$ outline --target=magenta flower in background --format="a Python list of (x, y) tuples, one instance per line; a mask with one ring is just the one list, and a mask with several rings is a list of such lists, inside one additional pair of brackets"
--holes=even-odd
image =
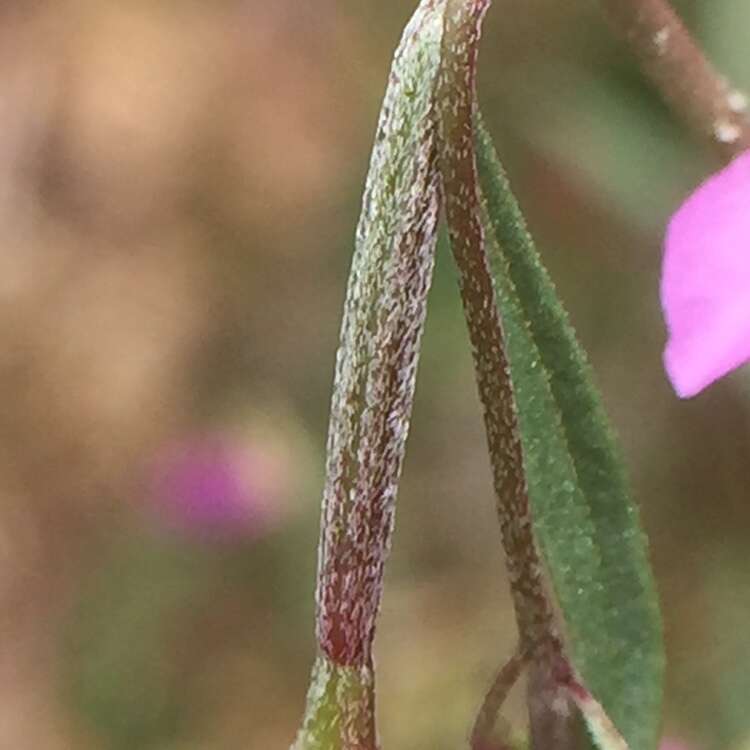
[(666, 233), (661, 290), (661, 299), (669, 335), (664, 357), (666, 370), (676, 392), (682, 398), (694, 396), (711, 383), (750, 360), (750, 152), (745, 152), (724, 169), (711, 177), (692, 194), (673, 216)]
[(153, 470), (151, 495), (154, 509), (162, 525), (189, 535), (208, 538), (256, 538), (265, 534), (281, 517), (281, 496), (283, 492), (282, 469), (273, 454), (263, 450), (262, 446), (242, 445), (222, 435), (192, 437), (169, 447), (157, 458)]

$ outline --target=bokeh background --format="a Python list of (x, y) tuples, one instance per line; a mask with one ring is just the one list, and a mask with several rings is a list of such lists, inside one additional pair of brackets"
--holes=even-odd
[[(313, 585), (328, 403), (340, 316), (363, 180), (390, 57), (412, 6), (411, 0), (232, 0), (165, 2), (97, 0), (4, 0), (0, 11), (0, 747), (45, 750), (262, 750), (288, 747), (300, 718), (313, 651)], [(481, 64), (481, 93), (485, 112), (529, 221), (591, 358), (626, 456), (648, 533), (663, 603), (669, 661), (664, 732), (697, 750), (740, 749), (750, 744), (750, 494), (750, 377), (740, 372), (691, 402), (678, 402), (665, 380), (659, 359), (664, 336), (657, 295), (662, 230), (672, 208), (718, 161), (673, 119), (604, 26), (594, 2), (498, 1), (487, 19)], [(431, 300), (415, 410), (377, 644), (380, 720), (385, 748), (455, 750), (463, 746), (474, 712), (514, 639), (480, 416), (450, 253), (442, 242)], [(698, 0), (678, 6), (718, 64), (740, 85), (750, 89), (747, 0)], [(507, 715), (519, 719), (518, 698)]]

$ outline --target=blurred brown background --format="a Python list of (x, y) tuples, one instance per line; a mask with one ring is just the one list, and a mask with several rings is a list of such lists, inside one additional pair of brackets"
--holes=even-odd
[[(301, 714), (312, 654), (312, 594), (327, 412), (335, 348), (360, 194), (390, 57), (413, 3), (390, 0), (114, 2), (110, 0), (6, 0), (0, 6), (0, 723), (0, 747), (50, 750), (287, 748)], [(600, 385), (622, 440), (648, 532), (663, 602), (669, 662), (665, 732), (699, 750), (746, 747), (750, 740), (750, 562), (746, 553), (750, 518), (750, 378), (741, 372), (691, 402), (677, 402), (659, 364), (664, 335), (657, 298), (661, 232), (670, 210), (716, 162), (665, 110), (603, 25), (593, 2), (497, 0), (486, 25), (481, 66), (482, 104), (533, 230), (598, 372)], [(380, 671), (379, 708), (384, 747), (400, 750), (451, 750), (464, 747), (473, 712), (514, 639), (479, 413), (451, 258), (441, 245), (377, 647)], [(679, 7), (716, 62), (742, 86), (750, 88), (747, 0), (697, 0)]]

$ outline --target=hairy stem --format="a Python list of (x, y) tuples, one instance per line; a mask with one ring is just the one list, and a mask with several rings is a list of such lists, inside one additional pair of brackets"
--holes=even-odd
[(442, 6), (423, 0), (406, 30), (396, 55), (382, 110), (366, 186), (346, 300), (331, 409), (316, 597), (318, 647), (337, 666), (368, 667), (393, 527), (396, 497), (412, 408), (421, 336), (425, 320), (427, 295), (431, 282), (440, 200), (440, 180), (437, 168), (436, 129), (432, 112), (442, 20)]
[[(479, 187), (474, 141), (474, 124), (477, 112), (476, 95), (476, 64), (481, 22), (490, 0), (448, 0), (446, 6), (441, 73), (438, 88), (440, 127), (439, 143), (447, 222), (460, 279), (460, 289), (473, 352), (476, 378), (484, 415), (504, 551), (520, 639), (520, 651), (529, 662), (535, 690), (545, 697), (558, 694), (554, 666), (564, 660), (553, 608), (546, 589), (542, 564), (537, 550), (530, 511), (528, 487), (514, 391), (506, 351), (506, 343), (486, 248), (482, 197)], [(520, 659), (509, 663), (482, 707), (471, 738), (475, 750), (484, 749), (503, 700), (522, 663)], [(537, 750), (551, 746), (548, 729), (559, 724), (548, 719), (555, 710), (554, 701), (540, 707), (530, 693), (529, 700), (532, 746)]]
[(495, 301), (495, 291), (486, 253), (474, 144), (476, 62), (481, 20), (489, 5), (489, 0), (448, 0), (446, 7), (442, 68), (438, 88), (441, 164), (445, 198), (445, 209), (454, 257), (459, 271), (460, 289), (472, 347), (477, 384), (482, 404), (506, 562), (523, 651), (533, 654), (542, 646), (556, 640), (553, 611), (545, 589), (542, 568), (534, 538), (513, 387), (506, 355), (503, 328)]
[(614, 31), (629, 44), (644, 70), (669, 105), (699, 134), (709, 139), (725, 158), (730, 158), (750, 147), (750, 122), (747, 99), (739, 90), (735, 89), (714, 68), (667, 0), (601, 0), (603, 9)]

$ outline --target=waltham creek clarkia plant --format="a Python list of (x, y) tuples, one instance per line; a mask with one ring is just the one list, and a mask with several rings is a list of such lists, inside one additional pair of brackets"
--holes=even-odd
[[(495, 730), (505, 696), (525, 671), (531, 750), (574, 750), (594, 742), (606, 750), (657, 750), (660, 734), (663, 668), (661, 620), (644, 536), (617, 447), (588, 362), (527, 227), (479, 109), (476, 82), (481, 26), (492, 0), (421, 0), (396, 50), (377, 130), (357, 233), (337, 359), (330, 419), (316, 595), (317, 653), (303, 722), (293, 750), (376, 750), (374, 639), (395, 516), (395, 505), (411, 415), (440, 215), (444, 215), (458, 278), (484, 423), (502, 544), (518, 632), (516, 644), (505, 644), (491, 657), (502, 664), (467, 737), (473, 750), (500, 750), (510, 743)], [(695, 391), (750, 355), (750, 294), (750, 257), (737, 255), (750, 227), (742, 209), (750, 197), (750, 159), (743, 158), (705, 187), (678, 213), (669, 231), (664, 298), (672, 332), (668, 360), (681, 394)], [(725, 151), (745, 138), (736, 105), (664, 0), (603, 1), (607, 14), (644, 60), (654, 82), (668, 90), (668, 100)], [(673, 85), (691, 64), (700, 85)]]
[(666, 370), (677, 393), (682, 397), (694, 396), (714, 381), (750, 360), (750, 152), (745, 152), (724, 169), (708, 179), (689, 197), (672, 218), (666, 236), (661, 295), (669, 336), (664, 356)]

